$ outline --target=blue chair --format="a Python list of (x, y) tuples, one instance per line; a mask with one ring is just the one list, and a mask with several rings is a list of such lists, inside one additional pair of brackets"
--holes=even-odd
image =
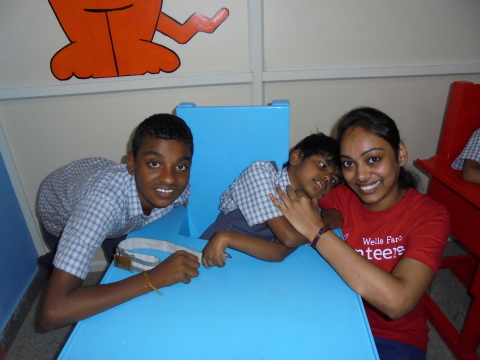
[(185, 120), (191, 129), (194, 139), (194, 152), (190, 183), (192, 191), (189, 201), (187, 218), (179, 232), (184, 235), (198, 238), (203, 232), (216, 218), (219, 212), (220, 196), (248, 165), (257, 160), (276, 161), (280, 168), (288, 157), (289, 145), (289, 130), (290, 108), (287, 100), (276, 100), (270, 106), (226, 107), (198, 107), (191, 103), (181, 103), (176, 109), (176, 115)]

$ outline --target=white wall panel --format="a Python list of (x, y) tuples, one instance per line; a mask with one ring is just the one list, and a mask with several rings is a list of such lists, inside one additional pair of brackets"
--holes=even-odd
[(339, 1), (311, 1), (265, 0), (264, 10), (265, 16), (265, 65), (267, 69), (285, 69), (339, 67), (352, 67), (412, 64), (480, 63), (480, 49), (478, 39), (480, 31), (480, 2), (473, 0), (425, 0), (387, 1), (377, 0), (357, 1), (353, 0)]

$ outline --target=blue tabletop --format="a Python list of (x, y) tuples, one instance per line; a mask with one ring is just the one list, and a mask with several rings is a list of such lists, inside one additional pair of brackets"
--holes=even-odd
[[(161, 289), (165, 296), (152, 292), (78, 323), (58, 359), (211, 359), (379, 359), (360, 297), (352, 291), (320, 255), (310, 247), (302, 246), (281, 263), (267, 263), (231, 249), (227, 250), (232, 257), (224, 268), (200, 268), (200, 275), (189, 284), (182, 283)], [(131, 234), (130, 237), (144, 237), (168, 240), (198, 250), (204, 249), (205, 241), (169, 232), (164, 225), (184, 222), (186, 214), (185, 208), (181, 207), (158, 221)], [(101, 283), (108, 283), (117, 281), (132, 275), (129, 271), (119, 269), (111, 265)], [(169, 254), (148, 250), (143, 250), (162, 259), (166, 258)]]

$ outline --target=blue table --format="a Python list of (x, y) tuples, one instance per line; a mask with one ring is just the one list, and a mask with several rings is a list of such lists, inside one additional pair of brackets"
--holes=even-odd
[[(58, 359), (210, 359), (379, 359), (360, 297), (352, 291), (320, 255), (306, 245), (297, 250), (280, 264), (261, 261), (234, 250), (227, 250), (232, 257), (224, 268), (200, 269), (200, 275), (187, 285), (182, 283), (161, 289), (165, 296), (160, 296), (154, 291), (78, 323)], [(198, 250), (204, 249), (205, 241), (181, 235), (173, 230), (184, 227), (186, 218), (186, 207), (176, 209), (162, 219), (134, 232), (129, 236), (165, 239)], [(123, 279), (133, 274), (111, 265), (102, 281), (108, 283)], [(144, 250), (163, 259), (169, 254)]]

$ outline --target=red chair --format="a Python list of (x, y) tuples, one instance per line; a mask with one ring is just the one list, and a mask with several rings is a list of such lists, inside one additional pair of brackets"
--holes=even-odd
[(480, 269), (478, 265), (480, 256), (480, 185), (467, 182), (463, 180), (461, 171), (452, 168), (451, 164), (461, 152), (475, 129), (480, 126), (480, 84), (475, 84), (468, 82), (454, 82), (452, 86), (437, 155), (427, 160), (416, 160), (416, 164), (424, 170), (431, 176), (428, 195), (447, 208), (451, 217), (451, 234), (471, 251), (471, 254), (443, 258), (442, 267), (450, 269), (456, 276), (469, 290), (473, 299), (462, 330), (458, 332), (434, 301), (426, 294), (427, 317), (447, 345), (458, 359), (479, 359), (476, 353), (480, 343)]

